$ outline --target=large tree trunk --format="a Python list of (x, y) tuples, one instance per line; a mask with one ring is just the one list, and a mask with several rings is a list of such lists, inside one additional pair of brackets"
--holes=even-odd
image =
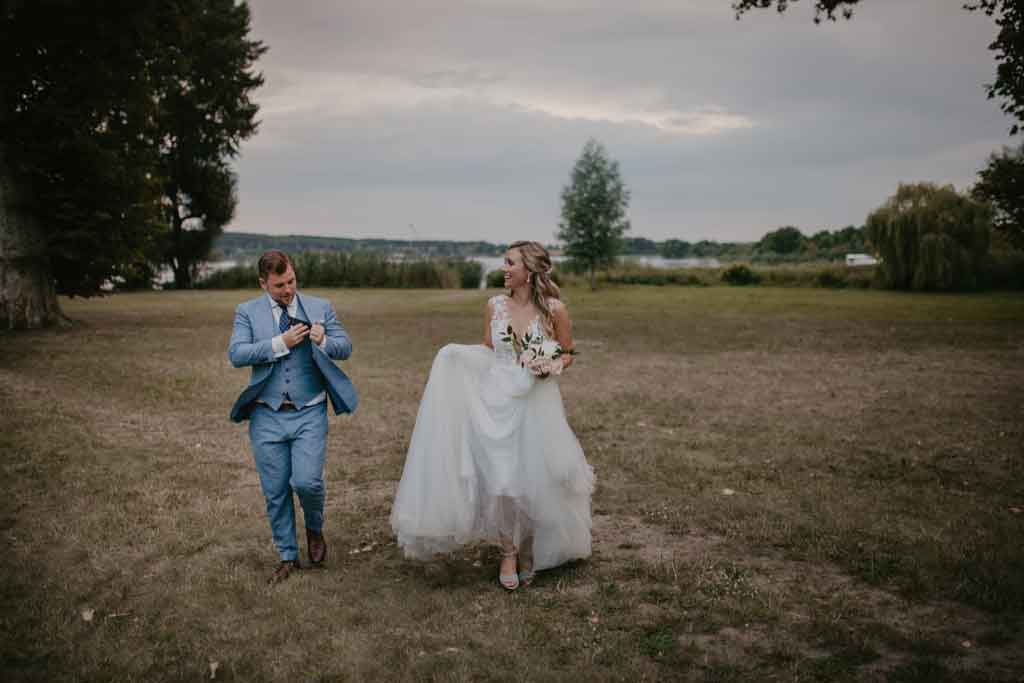
[(188, 264), (183, 263), (179, 258), (175, 258), (172, 262), (172, 269), (174, 277), (174, 287), (177, 289), (193, 289), (192, 275), (192, 271)]
[(185, 258), (186, 250), (184, 244), (185, 237), (184, 222), (181, 213), (181, 208), (177, 199), (179, 192), (176, 185), (171, 193), (172, 203), (169, 214), (172, 233), (172, 247), (170, 263), (174, 278), (174, 289), (192, 289), (192, 271)]
[(4, 151), (0, 146), (0, 329), (31, 329), (66, 323), (58, 302), (53, 279), (46, 265), (43, 240), (37, 221), (26, 210), (14, 178), (6, 162)]

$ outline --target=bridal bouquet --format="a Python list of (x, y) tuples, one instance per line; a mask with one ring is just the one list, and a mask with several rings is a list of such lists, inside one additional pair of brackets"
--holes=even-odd
[(557, 341), (545, 338), (541, 335), (532, 335), (528, 332), (521, 337), (515, 333), (510, 324), (501, 340), (507, 343), (511, 343), (517, 354), (520, 365), (536, 376), (542, 379), (552, 375), (560, 375), (563, 368), (562, 355), (577, 355), (574, 349), (565, 351)]

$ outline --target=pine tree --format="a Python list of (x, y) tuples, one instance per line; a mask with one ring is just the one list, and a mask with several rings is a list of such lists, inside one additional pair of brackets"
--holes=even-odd
[(163, 4), (159, 19), (159, 59), (154, 65), (158, 103), (155, 124), (159, 132), (159, 173), (162, 179), (162, 204), (168, 231), (158, 259), (172, 267), (176, 288), (191, 288), (199, 264), (206, 259), (213, 243), (233, 217), (236, 204), (236, 178), (228, 161), (238, 154), (240, 142), (256, 133), (258, 106), (250, 100), (250, 93), (264, 83), (262, 75), (253, 71), (254, 62), (267, 50), (262, 43), (249, 39), (250, 15), (248, 5), (231, 0), (182, 0)]

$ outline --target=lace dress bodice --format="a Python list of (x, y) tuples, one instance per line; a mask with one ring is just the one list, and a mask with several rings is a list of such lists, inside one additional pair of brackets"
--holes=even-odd
[[(511, 321), (507, 306), (507, 295), (496, 295), (490, 299), (492, 309), (491, 328), (491, 339), (497, 359), (517, 362), (517, 355), (511, 341), (503, 341)], [(540, 324), (539, 316), (536, 316), (531, 322), (525, 331), (532, 336), (543, 336), (543, 330)]]

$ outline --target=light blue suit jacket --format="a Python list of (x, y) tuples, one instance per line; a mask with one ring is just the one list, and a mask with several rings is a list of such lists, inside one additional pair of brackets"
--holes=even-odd
[[(272, 338), (280, 334), (266, 295), (261, 296), (241, 304), (236, 308), (233, 329), (228, 350), (229, 361), (236, 367), (251, 366), (252, 370), (249, 385), (240, 395), (231, 410), (230, 417), (235, 423), (246, 420), (272, 373), (276, 359), (272, 347)], [(326, 334), (325, 351), (311, 343), (313, 360), (323, 377), (326, 391), (336, 414), (354, 412), (358, 404), (358, 397), (354, 385), (333, 360), (346, 360), (352, 353), (352, 343), (347, 333), (338, 320), (329, 301), (296, 292), (299, 317), (310, 322), (323, 322)]]

